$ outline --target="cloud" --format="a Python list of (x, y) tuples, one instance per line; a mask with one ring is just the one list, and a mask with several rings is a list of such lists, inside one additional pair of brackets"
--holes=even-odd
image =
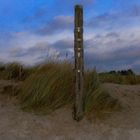
[(112, 33), (112, 32), (101, 35), (94, 36), (90, 39), (85, 42), (85, 60), (86, 64), (88, 67), (92, 67), (96, 66), (99, 71), (110, 70), (115, 70), (132, 68), (133, 69), (137, 72), (139, 71), (140, 67), (138, 60), (140, 60), (140, 44), (139, 37), (140, 35), (137, 28), (137, 31), (136, 33), (135, 31), (133, 35), (132, 34), (133, 32), (131, 32), (136, 30), (136, 29), (131, 29), (126, 31), (124, 30), (117, 32)]
[(71, 30), (73, 28), (73, 24), (74, 20), (73, 16), (57, 16), (55, 17), (54, 17), (52, 21), (47, 25), (43, 27), (42, 27), (39, 29), (38, 29), (37, 33), (44, 35), (48, 34), (52, 34), (58, 32), (58, 31)]
[(88, 26), (90, 28), (94, 28), (100, 30), (114, 30), (114, 29), (127, 27), (128, 28), (133, 25), (138, 24), (140, 19), (140, 5), (136, 5), (129, 7), (129, 8), (117, 11), (115, 11), (105, 12), (105, 13), (94, 16), (90, 15), (93, 16), (86, 22), (86, 26)]
[[(140, 13), (139, 6), (132, 6), (128, 9), (127, 9), (120, 11), (113, 11), (106, 13), (100, 15), (92, 16), (92, 13), (90, 13), (90, 18), (89, 18), (86, 20), (84, 26), (87, 33), (88, 30), (92, 30), (92, 34), (94, 32), (99, 32), (105, 30), (109, 31), (109, 30), (113, 32), (119, 29), (125, 28), (129, 28), (132, 26), (137, 26), (139, 22), (140, 17)], [(74, 24), (74, 16), (60, 15), (59, 16), (55, 16), (50, 22), (46, 23), (46, 25), (42, 24), (40, 26), (36, 31), (36, 33), (42, 35), (46, 35), (53, 34), (61, 32), (65, 30), (73, 32)], [(89, 3), (92, 1), (82, 1), (85, 2)]]
[[(140, 66), (138, 61), (140, 58), (139, 53), (140, 55), (140, 43), (139, 39), (140, 33), (138, 28), (133, 28), (129, 29), (116, 32), (102, 32), (102, 34), (98, 34), (98, 33), (91, 34), (87, 37), (86, 38), (84, 43), (85, 53), (85, 59), (86, 67), (92, 67), (96, 66), (99, 71), (109, 70), (116, 69), (123, 69), (132, 68), (136, 71), (138, 71)], [(73, 56), (74, 55), (73, 50), (74, 45), (73, 38), (70, 33), (68, 37), (67, 38), (68, 33), (62, 34), (60, 36), (60, 33), (48, 35), (40, 35), (25, 32), (25, 33), (20, 32), (22, 33), (16, 33), (15, 38), (20, 42), (17, 46), (10, 48), (6, 53), (5, 51), (5, 55), (8, 59), (4, 57), (4, 55), (0, 55), (1, 60), (6, 61), (10, 60), (11, 61), (18, 61), (22, 62), (26, 64), (33, 64), (37, 63), (53, 58), (61, 60), (62, 59), (66, 59), (66, 55), (68, 56), (67, 59), (74, 61)], [(17, 44), (16, 42), (13, 42), (13, 44)]]
[(107, 36), (105, 37), (110, 38), (119, 38), (119, 34), (118, 34), (115, 32), (111, 32), (105, 35)]
[(57, 41), (53, 44), (52, 45), (53, 47), (59, 50), (68, 50), (72, 48), (73, 48), (74, 42), (73, 44), (73, 39), (71, 38), (72, 39), (65, 38)]
[[(55, 43), (47, 42), (36, 42), (36, 44), (27, 48), (27, 47), (25, 48), (17, 47), (9, 49), (9, 58), (11, 58), (11, 60), (19, 60), (23, 62), (24, 63), (30, 64), (30, 63), (34, 64), (42, 61), (52, 59), (56, 59), (56, 58), (60, 60), (66, 58), (66, 54), (68, 59), (73, 57), (73, 40), (71, 39), (65, 38), (60, 40), (53, 42)], [(29, 63), (26, 59), (28, 58), (30, 60)], [(23, 59), (26, 58), (25, 60)]]
[(9, 58), (13, 61), (17, 61), (21, 62), (25, 64), (29, 64), (32, 65), (30, 64), (34, 65), (33, 64), (41, 62), (47, 59), (47, 60), (51, 59), (55, 59), (59, 56), (59, 52), (53, 48), (49, 46), (52, 46), (47, 44), (49, 43), (45, 42), (40, 42), (42, 43), (38, 43), (33, 46), (29, 48), (13, 48), (9, 49), (8, 55), (9, 53)]

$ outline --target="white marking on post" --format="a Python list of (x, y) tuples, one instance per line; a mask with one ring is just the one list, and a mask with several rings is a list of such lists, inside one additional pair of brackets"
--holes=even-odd
[(80, 52), (78, 52), (78, 57), (80, 57)]
[(81, 41), (80, 37), (79, 39), (78, 37), (77, 41)]
[(78, 73), (80, 73), (80, 70), (78, 70)]
[(80, 27), (77, 27), (77, 31), (80, 32)]

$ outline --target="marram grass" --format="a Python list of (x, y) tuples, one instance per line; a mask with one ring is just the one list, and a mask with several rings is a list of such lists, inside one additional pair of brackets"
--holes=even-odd
[[(74, 103), (74, 73), (71, 65), (66, 63), (48, 63), (37, 67), (35, 72), (27, 78), (24, 82), (22, 87), (22, 91), (19, 95), (23, 109), (30, 110), (32, 110), (36, 112), (47, 113), (51, 111), (55, 110), (65, 105), (72, 104)], [(118, 104), (118, 100), (113, 98), (113, 97), (103, 90), (99, 81), (98, 75), (95, 70), (94, 71), (85, 73), (85, 86), (84, 93), (85, 91), (84, 102), (84, 106), (85, 114), (89, 115), (91, 113), (96, 110), (112, 109), (116, 107), (116, 104)]]
[(43, 66), (38, 67), (38, 70), (25, 81), (22, 88), (22, 94), (20, 94), (20, 96), (23, 108), (38, 110), (45, 110), (42, 108), (46, 108), (46, 111), (50, 110), (54, 110), (66, 104), (71, 102), (73, 97), (73, 73), (70, 65), (68, 64), (57, 64), (53, 63), (52, 65), (51, 63)]
[(113, 111), (117, 111), (117, 110), (121, 109), (121, 105), (117, 98), (112, 97), (105, 89), (104, 90), (99, 80), (98, 73), (97, 75), (96, 70), (95, 70), (88, 73), (86, 73), (85, 80), (85, 114), (88, 116), (93, 117), (99, 117), (96, 115), (100, 115), (104, 113), (104, 112), (108, 112), (108, 113)]

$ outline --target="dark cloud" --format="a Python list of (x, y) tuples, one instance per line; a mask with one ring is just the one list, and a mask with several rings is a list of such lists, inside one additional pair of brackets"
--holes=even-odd
[(72, 39), (67, 40), (69, 39), (63, 39), (61, 40), (60, 40), (56, 42), (53, 44), (52, 45), (55, 49), (60, 50), (67, 50), (73, 48), (73, 44), (74, 44)]
[(54, 43), (53, 43), (51, 47), (54, 48), (55, 48), (55, 50), (59, 51), (59, 55), (60, 54), (59, 56), (62, 58), (68, 57), (71, 58), (73, 57), (73, 51), (72, 53), (74, 46), (74, 44), (72, 39), (62, 39), (64, 40), (60, 40)]
[[(138, 60), (140, 58), (139, 53), (140, 55), (140, 46), (135, 46), (127, 47), (128, 46), (124, 47), (124, 48), (112, 51), (103, 53), (99, 53), (101, 54), (96, 58), (100, 61), (105, 62), (110, 62), (121, 61)], [(132, 50), (133, 48), (133, 52)]]
[(44, 35), (49, 34), (57, 33), (58, 31), (71, 30), (72, 29), (74, 20), (72, 16), (58, 16), (54, 18), (49, 24), (45, 26), (40, 28), (40, 29), (37, 30), (37, 33)]
[(94, 37), (85, 41), (85, 62), (87, 67), (94, 67), (96, 66), (98, 70), (102, 71), (115, 70), (131, 68), (135, 70), (136, 72), (140, 72), (139, 70), (140, 68), (140, 61), (139, 63), (135, 63), (139, 60), (140, 60), (140, 43), (137, 37), (137, 40), (136, 37), (135, 33), (128, 35), (128, 33), (126, 33), (127, 35), (127, 39), (126, 37), (122, 38), (123, 36), (118, 32), (110, 32), (103, 35), (98, 34)]
[(117, 38), (119, 38), (119, 34), (115, 32), (111, 32), (107, 34), (106, 33), (106, 37)]
[[(21, 60), (25, 63), (28, 63), (28, 60), (30, 60), (29, 62), (33, 64), (46, 60), (59, 58), (58, 57), (60, 56), (61, 58), (59, 51), (60, 51), (58, 48), (58, 52), (56, 48), (55, 50), (55, 45), (57, 44), (49, 44), (46, 42), (40, 42), (42, 43), (37, 43), (37, 44), (31, 47), (26, 49), (16, 48), (13, 49), (9, 51), (9, 57), (13, 59), (11, 60)], [(23, 60), (25, 59), (26, 61)]]
[(43, 43), (38, 43), (34, 46), (31, 47), (27, 49), (19, 48), (17, 48), (10, 50), (10, 53), (12, 57), (17, 57), (18, 58), (22, 57), (31, 56), (32, 57), (33, 56), (43, 54), (41, 55), (48, 54), (49, 48), (48, 49), (48, 44), (45, 42), (41, 42)]
[(137, 72), (139, 72), (140, 66), (140, 64), (136, 64), (134, 63), (138, 60), (140, 60), (140, 45), (138, 46), (131, 46), (129, 47), (127, 46), (121, 49), (116, 50), (107, 52), (98, 53), (94, 52), (90, 52), (92, 53), (86, 51), (85, 54), (85, 60), (87, 67), (92, 67), (96, 66), (97, 69), (101, 71), (110, 70), (115, 70), (131, 68), (135, 70)]

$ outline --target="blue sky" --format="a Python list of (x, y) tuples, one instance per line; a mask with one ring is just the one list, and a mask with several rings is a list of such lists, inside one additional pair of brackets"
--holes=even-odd
[(96, 66), (99, 71), (104, 71), (116, 69), (127, 69), (131, 68), (140, 73), (140, 5), (140, 0), (98, 0), (30, 0), (0, 0), (0, 62), (8, 62), (19, 61), (25, 64), (29, 64), (30, 65), (51, 59), (66, 59), (66, 53), (68, 53), (68, 59), (73, 59), (73, 26), (74, 4), (82, 4), (84, 8), (84, 39), (85, 57), (86, 67), (92, 67)]

